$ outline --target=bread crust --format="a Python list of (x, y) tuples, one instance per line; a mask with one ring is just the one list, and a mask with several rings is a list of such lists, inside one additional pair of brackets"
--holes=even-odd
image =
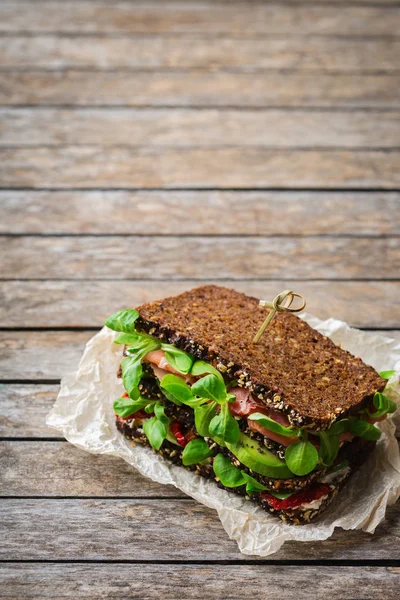
[(370, 403), (375, 392), (384, 390), (386, 383), (373, 368), (340, 347), (311, 327), (304, 321), (290, 313), (277, 313), (256, 346), (252, 341), (257, 331), (269, 312), (268, 308), (260, 307), (257, 299), (227, 288), (207, 284), (179, 295), (141, 305), (137, 309), (140, 316), (137, 322), (138, 329), (188, 352), (197, 358), (209, 362), (223, 374), (238, 381), (238, 385), (247, 388), (264, 404), (286, 414), (292, 425), (317, 431), (329, 428), (333, 422), (357, 411)]

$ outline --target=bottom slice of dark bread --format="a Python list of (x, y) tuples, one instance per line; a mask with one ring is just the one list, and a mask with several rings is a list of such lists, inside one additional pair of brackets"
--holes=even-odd
[[(346, 483), (349, 478), (365, 461), (375, 446), (375, 442), (367, 442), (361, 439), (347, 445), (349, 448), (345, 455), (350, 469), (341, 480), (332, 484), (330, 492), (318, 508), (289, 508), (284, 510), (274, 509), (259, 493), (253, 493), (250, 497), (246, 493), (245, 486), (234, 488), (226, 488), (216, 478), (211, 464), (198, 464), (186, 466), (182, 465), (182, 458), (183, 448), (165, 440), (158, 452), (152, 450), (175, 464), (206, 478), (217, 480), (218, 486), (230, 492), (245, 496), (251, 501), (255, 502), (266, 511), (279, 517), (282, 521), (295, 525), (305, 524), (313, 520), (323, 512), (339, 492), (340, 488)], [(148, 439), (144, 434), (140, 425), (135, 425), (135, 421), (128, 421), (117, 416), (116, 421), (117, 429), (128, 439), (146, 446), (150, 446)], [(256, 478), (270, 489), (276, 489), (281, 481), (258, 476)], [(217, 450), (230, 457), (233, 464), (237, 463), (243, 470), (250, 471), (242, 465), (224, 448), (216, 446)], [(319, 471), (315, 477), (309, 479), (308, 488), (324, 477), (327, 471)], [(287, 489), (296, 490), (294, 485), (291, 489), (288, 485)], [(287, 484), (292, 480), (283, 480)], [(300, 490), (306, 489), (303, 485)], [(251, 471), (252, 476), (256, 475)], [(296, 480), (301, 478), (292, 478)]]

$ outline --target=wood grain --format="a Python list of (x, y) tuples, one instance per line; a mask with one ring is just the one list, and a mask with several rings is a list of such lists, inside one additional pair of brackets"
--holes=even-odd
[[(332, 234), (369, 235), (374, 236), (396, 234), (400, 231), (400, 192), (331, 192), (199, 191), (42, 191), (32, 190), (28, 191), (4, 190), (0, 192), (1, 215), (0, 233), (88, 234), (132, 234), (145, 232), (149, 234), (175, 234), (178, 230), (183, 234), (204, 234), (267, 235), (272, 234), (299, 235)], [(201, 210), (202, 219), (187, 218)]]
[[(178, 236), (164, 237), (144, 236), (78, 237), (0, 237), (0, 253), (3, 257), (1, 277), (5, 279), (27, 278), (66, 279), (95, 279), (164, 278), (172, 280), (217, 278), (221, 276), (230, 279), (284, 278), (291, 279), (397, 279), (400, 271), (400, 237), (256, 237), (207, 237), (191, 236), (184, 239)], [(186, 256), (182, 260), (182, 248)]]
[(45, 422), (46, 417), (55, 402), (59, 389), (59, 385), (45, 385), (41, 384), (31, 385), (10, 385), (4, 384), (0, 386), (0, 438), (6, 437), (19, 438), (60, 438), (60, 433), (54, 429), (47, 426)]
[[(192, 500), (112, 499), (89, 499), (85, 500), (69, 499), (11, 499), (3, 498), (0, 504), (2, 542), (0, 557), (4, 560), (76, 560), (84, 556), (85, 560), (133, 560), (137, 561), (208, 560), (260, 560), (256, 557), (241, 555), (234, 541), (229, 540), (215, 512)], [(387, 518), (377, 529), (373, 537), (361, 531), (345, 531), (338, 528), (332, 537), (322, 543), (288, 543), (274, 556), (274, 560), (298, 560), (301, 550), (301, 560), (307, 561), (324, 560), (375, 560), (378, 549), (380, 560), (391, 560), (397, 555), (400, 535), (399, 503), (388, 510)], [(11, 529), (12, 534), (5, 537), (3, 532)]]
[[(126, 281), (122, 283), (113, 281), (82, 281), (14, 281), (0, 282), (0, 327), (101, 327), (107, 317), (117, 310), (137, 306), (145, 302), (179, 293), (201, 284), (192, 280), (171, 282), (165, 281)], [(398, 301), (399, 283), (381, 281), (349, 282), (335, 281), (298, 281), (294, 280), (252, 281), (208, 281), (236, 289), (258, 298), (272, 298), (284, 289), (289, 288), (297, 290), (307, 298), (307, 311), (323, 319), (334, 317), (342, 319), (354, 326), (375, 328), (400, 328), (400, 305)]]
[(338, 10), (336, 6), (272, 4), (257, 3), (250, 5), (243, 3), (220, 4), (213, 2), (192, 3), (180, 2), (164, 2), (160, 1), (149, 4), (141, 4), (133, 6), (128, 3), (116, 2), (111, 5), (98, 2), (80, 2), (78, 11), (74, 2), (46, 2), (42, 8), (35, 3), (2, 2), (0, 13), (1, 30), (8, 32), (28, 31), (33, 32), (105, 32), (145, 33), (164, 32), (234, 33), (291, 34), (311, 34), (317, 31), (321, 34), (337, 34), (358, 36), (367, 35), (391, 35), (400, 29), (400, 13), (396, 7), (345, 5)]
[(0, 484), (1, 496), (58, 496), (71, 497), (75, 496), (128, 497), (173, 497), (187, 498), (187, 496), (172, 486), (158, 484), (140, 475), (138, 471), (119, 458), (105, 455), (93, 455), (76, 448), (67, 442), (4, 442), (0, 443)]
[(257, 77), (252, 73), (206, 72), (199, 71), (173, 72), (153, 73), (146, 72), (124, 73), (65, 70), (60, 72), (16, 72), (0, 73), (0, 103), (7, 105), (58, 105), (171, 106), (209, 106), (264, 107), (272, 106), (354, 108), (398, 108), (400, 104), (400, 76), (396, 74), (362, 75), (358, 74), (336, 75), (321, 73), (317, 74), (294, 71), (282, 73), (266, 72)]
[(215, 69), (233, 68), (248, 69), (278, 69), (315, 70), (319, 72), (354, 72), (399, 71), (397, 58), (400, 53), (400, 41), (395, 38), (357, 38), (282, 36), (237, 37), (185, 35), (138, 35), (118, 37), (100, 37), (88, 36), (61, 37), (57, 35), (0, 37), (0, 64), (2, 69), (18, 68), (49, 69), (84, 68), (117, 70), (123, 68), (131, 69), (146, 68), (161, 70), (165, 68), (192, 68)]
[(400, 569), (395, 567), (357, 567), (316, 566), (248, 565), (191, 565), (75, 564), (18, 564), (6, 563), (0, 566), (0, 574), (3, 584), (0, 597), (9, 600), (13, 598), (54, 598), (54, 586), (62, 591), (62, 598), (98, 600), (126, 597), (144, 600), (175, 600), (181, 598), (198, 600), (200, 592), (203, 600), (237, 599), (246, 600), (264, 600), (268, 598), (307, 600), (320, 594), (322, 585), (326, 595), (333, 600), (342, 600), (344, 587), (347, 598), (358, 598), (361, 589), (363, 596), (372, 600), (395, 600), (398, 596)]
[(42, 108), (5, 108), (0, 110), (0, 144), (4, 146), (71, 145), (140, 145), (178, 147), (205, 146), (253, 146), (283, 148), (299, 147), (310, 148), (317, 146), (323, 148), (389, 148), (399, 146), (400, 112), (368, 112), (362, 111), (340, 112), (289, 110), (228, 110), (164, 109), (82, 109), (66, 110)]
[(400, 150), (387, 151), (371, 150), (276, 150), (259, 147), (203, 147), (199, 148), (135, 147), (119, 146), (105, 147), (76, 146), (0, 149), (0, 177), (3, 188), (23, 187), (86, 188), (97, 187), (120, 188), (129, 187), (164, 188), (253, 188), (262, 187), (293, 188), (373, 188), (388, 189), (400, 187), (400, 172), (398, 168), (400, 157)]
[(23, 380), (39, 380), (46, 379), (58, 381), (61, 375), (76, 370), (86, 342), (93, 336), (93, 332), (80, 331), (76, 332), (29, 332), (0, 332), (0, 363), (1, 367), (0, 382), (8, 379)]
[(398, 564), (400, 504), (391, 507), (375, 535), (338, 530), (325, 543), (287, 544), (267, 562), (240, 554), (234, 541), (228, 539), (215, 513), (174, 489), (146, 480), (122, 461), (110, 456), (93, 456), (57, 439), (59, 432), (45, 427), (45, 417), (56, 397), (60, 376), (76, 368), (86, 342), (113, 311), (188, 289), (207, 277), (259, 297), (272, 297), (289, 286), (306, 296), (309, 311), (323, 318), (335, 316), (362, 327), (387, 328), (386, 335), (400, 336), (399, 271), (399, 132), (400, 84), (399, 54), (400, 6), (392, 0), (245, 2), (180, 0), (143, 2), (93, 0), (7, 1), (0, 3), (0, 173), (1, 233), (0, 328), (0, 438), (0, 528), (2, 532), (0, 598), (121, 598), (253, 598), (308, 598), (328, 595), (335, 598), (398, 598), (400, 569), (376, 565)]

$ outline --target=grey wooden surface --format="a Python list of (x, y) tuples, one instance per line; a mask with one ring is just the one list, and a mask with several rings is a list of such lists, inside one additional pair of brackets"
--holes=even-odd
[(309, 311), (322, 318), (334, 316), (376, 334), (400, 339), (400, 124), (400, 6), (396, 0), (289, 0), (285, 3), (256, 1), (196, 1), (17, 0), (0, 2), (0, 531), (0, 598), (66, 598), (209, 599), (398, 598), (400, 569), (400, 504), (392, 506), (373, 537), (360, 531), (337, 530), (325, 543), (288, 544), (267, 559), (240, 555), (235, 542), (228, 539), (215, 513), (173, 488), (150, 482), (115, 457), (90, 455), (74, 447), (45, 425), (45, 417), (56, 397), (62, 375), (76, 368), (86, 342), (113, 311), (178, 292), (210, 280), (260, 297), (272, 296), (290, 286), (306, 296)]

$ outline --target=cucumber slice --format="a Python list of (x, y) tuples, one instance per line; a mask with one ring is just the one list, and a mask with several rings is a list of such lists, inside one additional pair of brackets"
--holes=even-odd
[(283, 479), (292, 478), (294, 475), (287, 466), (286, 463), (264, 447), (259, 445), (257, 441), (240, 432), (240, 437), (238, 443), (229, 443), (225, 442), (226, 446), (235, 457), (244, 465), (255, 472), (261, 475), (277, 479)]

